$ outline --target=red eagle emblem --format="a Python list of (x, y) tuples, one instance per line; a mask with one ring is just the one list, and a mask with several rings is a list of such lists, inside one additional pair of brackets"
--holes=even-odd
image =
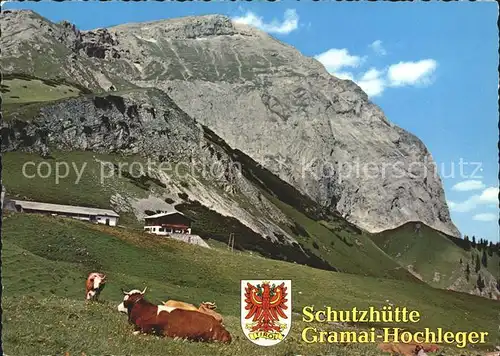
[(249, 319), (253, 317), (252, 321), (256, 323), (251, 329), (251, 331), (262, 331), (267, 332), (272, 331), (281, 332), (281, 327), (278, 323), (281, 318), (286, 319), (288, 318), (284, 311), (289, 308), (286, 304), (287, 300), (287, 288), (284, 282), (277, 286), (275, 284), (271, 285), (269, 282), (263, 282), (261, 286), (259, 283), (256, 287), (248, 282), (245, 291), (245, 310), (248, 310), (248, 313), (244, 319)]

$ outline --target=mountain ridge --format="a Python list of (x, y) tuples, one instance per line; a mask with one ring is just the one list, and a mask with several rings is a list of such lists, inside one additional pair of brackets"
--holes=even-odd
[[(2, 65), (9, 72), (21, 71), (45, 77), (64, 76), (94, 90), (111, 91), (142, 87), (156, 87), (162, 89), (190, 116), (212, 130), (232, 147), (239, 149), (322, 205), (333, 207), (351, 222), (371, 232), (378, 232), (398, 226), (408, 221), (419, 220), (436, 229), (456, 236), (460, 235), (450, 218), (439, 176), (409, 178), (411, 162), (421, 163), (417, 175), (430, 168), (433, 162), (432, 156), (418, 138), (388, 121), (380, 109), (369, 101), (367, 95), (353, 82), (329, 75), (320, 63), (259, 30), (234, 23), (227, 17), (216, 15), (155, 21), (147, 24), (123, 24), (104, 29), (80, 31), (68, 22), (55, 24), (32, 12), (12, 11), (1, 15), (11, 26), (6, 28), (1, 40), (4, 51)], [(349, 165), (357, 159), (362, 166), (375, 162), (381, 166), (402, 162), (404, 177), (369, 177), (365, 174), (342, 177), (343, 171), (353, 169)], [(19, 58), (20, 48), (27, 51), (28, 62)], [(33, 43), (25, 34), (35, 32), (37, 40)]]

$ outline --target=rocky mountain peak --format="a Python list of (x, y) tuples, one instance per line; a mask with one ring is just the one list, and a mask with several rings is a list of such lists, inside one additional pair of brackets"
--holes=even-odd
[(119, 33), (123, 31), (136, 30), (143, 34), (152, 34), (161, 35), (173, 39), (200, 39), (215, 36), (232, 36), (236, 35), (251, 36), (265, 36), (265, 33), (247, 26), (234, 23), (228, 16), (216, 15), (190, 16), (174, 19), (154, 21), (150, 22), (126, 24), (112, 27), (113, 30)]

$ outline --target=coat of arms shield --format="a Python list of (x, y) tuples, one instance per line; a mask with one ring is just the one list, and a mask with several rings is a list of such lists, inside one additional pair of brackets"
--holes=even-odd
[(291, 288), (291, 280), (273, 280), (269, 281), (255, 280), (241, 280), (241, 325), (244, 333), (249, 340), (258, 345), (265, 346), (270, 346), (275, 345), (284, 340), (291, 328), (291, 312), (292, 308), (291, 299), (292, 295)]

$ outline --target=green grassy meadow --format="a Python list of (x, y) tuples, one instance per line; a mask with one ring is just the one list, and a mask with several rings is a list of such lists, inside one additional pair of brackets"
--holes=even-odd
[(2, 112), (4, 120), (16, 119), (27, 120), (35, 116), (42, 107), (48, 103), (90, 93), (90, 91), (81, 86), (62, 79), (54, 80), (49, 80), (24, 74), (5, 74), (3, 78), (0, 90), (2, 94)]
[[(332, 355), (379, 355), (374, 344), (317, 344), (307, 345), (301, 341), (300, 333), (305, 325), (299, 314), (304, 306), (312, 305), (316, 307), (331, 306), (337, 309), (380, 307), (388, 300), (395, 305), (418, 310), (422, 316), (421, 323), (406, 328), (440, 327), (454, 331), (490, 331), (489, 348), (498, 343), (498, 302), (459, 293), (435, 289), (425, 285), (400, 280), (366, 277), (345, 273), (337, 273), (221, 249), (207, 249), (145, 234), (129, 228), (115, 228), (90, 224), (69, 219), (29, 214), (9, 213), (3, 217), (3, 347), (6, 355), (61, 355), (67, 352), (71, 355), (126, 355), (263, 355)], [(147, 299), (156, 303), (170, 298), (196, 303), (207, 300), (215, 301), (234, 340), (231, 345), (223, 345), (183, 342), (143, 335), (133, 337), (131, 327), (116, 309), (122, 298), (121, 289), (143, 288), (148, 286)], [(274, 347), (263, 349), (247, 340), (241, 330), (239, 318), (239, 279), (256, 279), (291, 279), (294, 317), (291, 332), (285, 341)], [(102, 303), (84, 303), (84, 284), (86, 276), (90, 271), (101, 271), (108, 275), (109, 281), (101, 296)], [(444, 355), (475, 355), (478, 351), (471, 350), (458, 352), (456, 348), (446, 348)], [(331, 330), (339, 326), (316, 325), (323, 330)]]
[[(2, 84), (2, 89), (4, 92), (4, 99), (6, 104), (16, 104), (37, 101), (51, 101), (80, 95), (81, 91), (77, 88), (66, 84), (50, 85), (39, 79), (29, 79), (13, 78), (4, 80)], [(22, 92), (22, 96), (18, 94)]]
[[(118, 191), (125, 191), (132, 196), (141, 197), (147, 197), (146, 191), (142, 187), (138, 187), (133, 181), (110, 171), (113, 163), (139, 161), (137, 157), (94, 153), (89, 151), (81, 152), (59, 152), (51, 152), (51, 158), (47, 159), (35, 154), (20, 152), (8, 152), (2, 154), (3, 172), (3, 182), (7, 188), (10, 196), (20, 199), (29, 198), (47, 203), (90, 206), (100, 208), (109, 208), (110, 197)], [(60, 178), (56, 181), (56, 169), (59, 170)], [(25, 175), (22, 170), (26, 162), (34, 162), (24, 167)], [(100, 176), (104, 177), (101, 182)]]

